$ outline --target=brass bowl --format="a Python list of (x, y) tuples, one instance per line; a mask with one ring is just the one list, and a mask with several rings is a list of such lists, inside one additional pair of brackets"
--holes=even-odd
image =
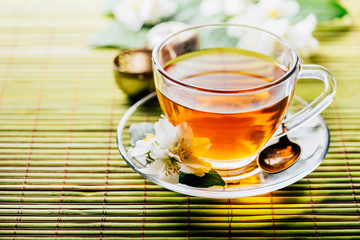
[(113, 64), (113, 72), (114, 78), (119, 88), (132, 100), (136, 100), (142, 97), (151, 92), (155, 90), (154, 84), (152, 66), (152, 62), (151, 57), (152, 51), (148, 49), (129, 49), (125, 50), (120, 50), (114, 59)]

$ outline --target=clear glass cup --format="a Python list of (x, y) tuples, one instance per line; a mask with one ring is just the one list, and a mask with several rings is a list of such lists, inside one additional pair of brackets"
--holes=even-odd
[[(202, 159), (211, 163), (214, 168), (220, 171), (235, 171), (254, 164), (254, 159), (268, 141), (293, 131), (325, 109), (332, 101), (335, 95), (336, 87), (335, 79), (327, 69), (317, 65), (300, 64), (298, 53), (287, 40), (262, 29), (242, 25), (224, 24), (209, 24), (186, 29), (169, 36), (153, 49), (153, 68), (155, 85), (159, 102), (163, 112), (174, 125), (185, 122), (192, 128), (195, 137), (204, 137), (209, 138), (212, 144), (208, 152)], [(324, 89), (321, 94), (301, 110), (290, 116), (285, 116), (293, 97), (297, 81), (302, 79), (318, 79), (324, 83)], [(282, 123), (287, 132), (276, 131)]]

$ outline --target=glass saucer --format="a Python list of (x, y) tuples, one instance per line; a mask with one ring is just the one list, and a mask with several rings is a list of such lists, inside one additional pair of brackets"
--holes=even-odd
[[(127, 110), (120, 121), (117, 130), (117, 142), (120, 153), (128, 165), (141, 175), (156, 184), (173, 191), (192, 196), (212, 198), (235, 198), (253, 196), (268, 193), (283, 188), (296, 182), (310, 173), (319, 166), (327, 153), (330, 142), (329, 130), (323, 118), (319, 115), (312, 118), (307, 122), (288, 134), (289, 139), (299, 144), (303, 150), (300, 159), (292, 166), (286, 170), (276, 174), (269, 174), (264, 172), (256, 166), (252, 171), (232, 179), (228, 179), (226, 187), (197, 188), (181, 184), (172, 184), (161, 180), (155, 175), (146, 174), (141, 172), (138, 163), (128, 158), (127, 151), (130, 146), (129, 128), (132, 123), (148, 122), (153, 123), (158, 121), (162, 112), (157, 100), (156, 93), (154, 92), (140, 100)], [(304, 100), (295, 96), (293, 100), (288, 114), (292, 112), (297, 111), (307, 104)], [(276, 142), (278, 139), (272, 139), (266, 146)]]

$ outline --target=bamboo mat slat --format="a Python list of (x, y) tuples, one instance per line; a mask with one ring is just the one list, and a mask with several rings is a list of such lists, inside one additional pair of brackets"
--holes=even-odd
[[(113, 80), (110, 65), (116, 50), (110, 49), (92, 49), (87, 46), (94, 35), (108, 24), (108, 19), (102, 16), (103, 1), (89, 0), (11, 0), (0, 0), (0, 239), (213, 239), (360, 239), (360, 12), (359, 0), (342, 1), (355, 19), (347, 29), (321, 27), (315, 32), (321, 47), (317, 54), (305, 62), (320, 64), (330, 69), (337, 79), (338, 89), (336, 99), (322, 114), (330, 129), (331, 141), (329, 152), (323, 162), (315, 171), (292, 185), (274, 192), (252, 197), (233, 199), (211, 199), (192, 197), (169, 191), (143, 178), (128, 167), (119, 154), (116, 145), (116, 129), (118, 122), (131, 103), (116, 86)], [(303, 82), (296, 93), (309, 100), (316, 92), (316, 84)], [(142, 116), (138, 115), (133, 120), (141, 122)]]

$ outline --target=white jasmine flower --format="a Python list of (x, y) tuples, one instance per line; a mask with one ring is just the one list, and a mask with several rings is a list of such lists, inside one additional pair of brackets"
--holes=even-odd
[[(285, 18), (277, 19), (274, 18), (265, 20), (263, 17), (254, 18), (254, 13), (255, 15), (258, 8), (254, 6), (244, 15), (234, 17), (229, 20), (230, 23), (240, 24), (244, 25), (248, 25), (266, 30), (275, 34), (282, 36), (286, 33), (290, 25), (289, 20)], [(237, 47), (247, 49), (261, 53), (266, 55), (270, 54), (273, 50), (275, 42), (268, 38), (262, 33), (255, 34), (244, 34), (244, 32), (232, 30), (229, 30), (228, 33), (231, 36), (239, 37), (239, 42), (237, 43)]]
[(257, 3), (257, 8), (258, 14), (265, 17), (266, 18), (290, 18), (294, 16), (298, 13), (299, 9), (299, 5), (296, 1), (292, 0), (260, 0), (258, 4)]
[[(312, 34), (317, 24), (315, 15), (311, 14), (305, 19), (291, 26), (289, 19), (297, 14), (299, 10), (299, 4), (293, 0), (260, 0), (257, 4), (253, 4), (247, 8), (246, 13), (230, 18), (228, 22), (238, 24), (243, 24), (264, 29), (289, 40), (300, 53), (303, 56), (308, 56), (314, 49), (318, 48), (319, 44), (316, 38), (314, 38)], [(262, 38), (260, 34), (259, 35), (243, 36), (238, 43), (238, 47), (246, 47), (264, 54), (268, 54), (272, 52), (275, 43)], [(234, 36), (239, 36), (239, 34), (233, 31), (229, 31), (228, 34)]]
[(303, 57), (306, 57), (310, 55), (310, 53), (319, 47), (319, 43), (318, 41), (312, 34), (316, 27), (317, 23), (317, 21), (315, 15), (311, 14), (309, 14), (305, 19), (301, 21), (290, 27), (285, 35), (285, 36), (294, 46), (300, 53)]
[(115, 6), (113, 10), (114, 15), (117, 20), (125, 25), (129, 29), (135, 31), (139, 31), (144, 24), (151, 24), (153, 25), (159, 23), (161, 20), (174, 14), (177, 9), (177, 3), (173, 0), (120, 0)]
[[(242, 14), (231, 17), (227, 22), (229, 23), (242, 25), (246, 25), (256, 27), (261, 27), (264, 21), (263, 17), (258, 15), (257, 12), (258, 11), (256, 5), (254, 4), (250, 6), (249, 6), (246, 11)], [(239, 36), (239, 33), (235, 30), (229, 29), (228, 34), (231, 36)]]
[(248, 25), (265, 29), (271, 31), (278, 29), (279, 26), (281, 30), (280, 32), (284, 32), (284, 28), (286, 28), (289, 24), (289, 19), (298, 13), (299, 9), (299, 5), (296, 1), (292, 0), (271, 0), (273, 1), (265, 0), (260, 0), (259, 3), (249, 5), (244, 13), (245, 14), (238, 15), (230, 18), (228, 22), (232, 23)]
[(140, 171), (150, 174), (158, 174), (160, 179), (172, 183), (178, 183), (179, 179), (180, 171), (185, 173), (194, 174), (201, 177), (211, 169), (211, 165), (208, 163), (199, 159), (199, 157), (205, 154), (211, 145), (209, 139), (205, 138), (194, 138), (192, 130), (188, 127), (186, 123), (182, 123), (175, 127), (166, 119), (160, 119), (154, 126), (156, 135), (148, 134), (146, 138), (136, 142), (135, 148), (129, 150), (127, 155), (131, 158), (135, 158), (147, 166)]
[[(283, 36), (287, 31), (290, 26), (290, 21), (286, 18), (276, 19), (274, 18), (265, 20), (259, 17), (260, 18), (254, 18), (252, 14), (252, 13), (251, 9), (248, 14), (245, 14), (241, 16), (237, 16), (230, 19), (228, 20), (230, 21), (227, 22), (236, 24), (247, 25), (264, 29), (278, 35)], [(236, 32), (232, 31), (229, 31), (230, 35), (237, 36)]]
[(277, 35), (282, 36), (287, 32), (290, 26), (289, 20), (285, 18), (281, 18), (283, 19), (270, 19), (265, 22), (262, 26), (262, 28)]
[(219, 14), (223, 13), (223, 14), (231, 16), (236, 15), (242, 12), (246, 9), (246, 7), (249, 2), (249, 0), (202, 0), (201, 4), (200, 5), (200, 12), (203, 16), (210, 17)]

